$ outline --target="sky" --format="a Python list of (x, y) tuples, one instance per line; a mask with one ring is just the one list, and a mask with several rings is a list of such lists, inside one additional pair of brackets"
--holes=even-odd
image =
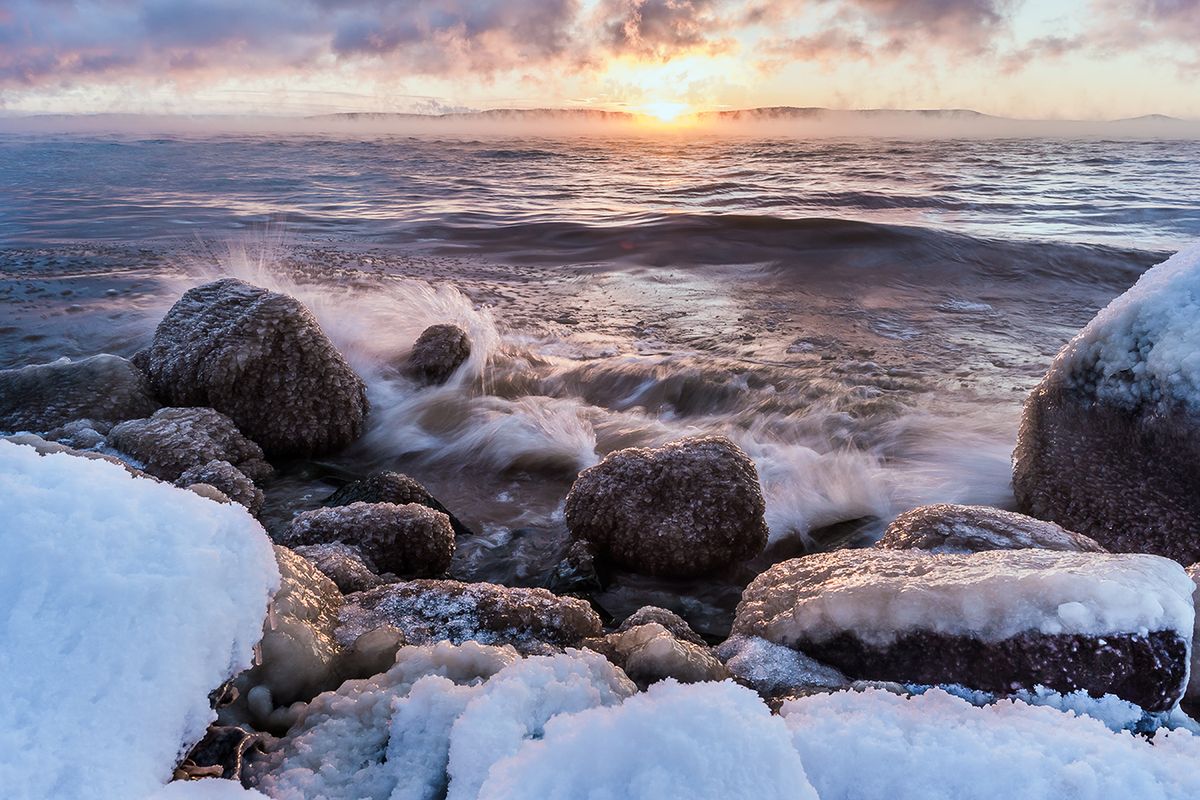
[(360, 111), (433, 113), (503, 107), (573, 107), (642, 111), (667, 117), (683, 112), (780, 105), (843, 108), (965, 108), (1017, 118), (1106, 119), (1157, 113), (1200, 119), (1200, 0), (405, 0), (0, 0), (0, 113), (307, 114)]

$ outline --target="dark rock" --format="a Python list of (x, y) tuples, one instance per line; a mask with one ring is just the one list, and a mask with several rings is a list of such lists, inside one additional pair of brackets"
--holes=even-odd
[(347, 597), (337, 632), (338, 641), (349, 644), (363, 634), (384, 626), (391, 626), (401, 631), (408, 644), (428, 644), (443, 640), (458, 644), (470, 640), (486, 644), (511, 644), (523, 653), (545, 653), (561, 647), (578, 646), (583, 640), (600, 636), (602, 629), (600, 619), (586, 602), (573, 598), (558, 597), (544, 589), (506, 587), (488, 583), (465, 583), (448, 580), (415, 580), (410, 582), (391, 584)]
[(460, 521), (421, 484), (407, 475), (392, 471), (382, 471), (343, 486), (326, 499), (323, 504), (329, 507), (349, 505), (356, 502), (375, 503), (389, 503), (397, 505), (418, 504), (447, 515), (456, 535), (465, 536), (472, 535), (472, 531)]
[(678, 639), (702, 646), (707, 646), (706, 641), (694, 631), (683, 618), (670, 610), (654, 606), (643, 606), (623, 621), (618, 628), (618, 632), (624, 632), (636, 627), (652, 623), (660, 625)]
[(1019, 514), (988, 507), (936, 504), (917, 508), (899, 515), (889, 526), (876, 546), (885, 549), (906, 549), (923, 550), (935, 553), (967, 553), (1003, 549), (1035, 548), (1062, 551), (1091, 552), (1106, 552), (1105, 548), (1090, 538), (1067, 530), (1056, 524)]
[(595, 547), (586, 541), (572, 541), (568, 547), (562, 558), (552, 572), (547, 581), (547, 588), (557, 594), (577, 594), (582, 595), (602, 591), (604, 587), (596, 562)]
[(172, 405), (212, 407), (229, 416), (245, 434), (260, 444), (267, 452), (282, 456), (312, 456), (337, 450), (360, 437), (368, 407), (364, 384), (329, 341), (312, 314), (300, 301), (228, 277), (190, 290), (170, 310), (157, 328), (152, 345), (138, 358), (145, 366), (155, 392)]
[(177, 486), (188, 487), (194, 484), (207, 484), (217, 489), (231, 500), (244, 506), (254, 515), (259, 514), (265, 499), (264, 494), (251, 479), (226, 460), (212, 460), (204, 464), (191, 467), (184, 471), (175, 482)]
[(308, 560), (335, 583), (343, 594), (350, 594), (371, 589), (388, 582), (379, 576), (378, 570), (357, 547), (340, 542), (332, 542), (314, 545), (297, 546), (294, 551)]
[(0, 431), (44, 433), (76, 420), (88, 418), (111, 423), (148, 416), (161, 406), (152, 395), (145, 375), (128, 360), (115, 355), (103, 354), (75, 361), (63, 359), (54, 362), (0, 371)]
[(142, 464), (148, 473), (167, 481), (175, 481), (187, 470), (205, 465), (214, 460), (228, 462), (253, 481), (263, 480), (271, 475), (273, 470), (264, 460), (261, 448), (242, 434), (230, 418), (210, 408), (163, 408), (147, 419), (129, 420), (112, 428), (108, 435), (107, 444), (111, 448), (127, 455)]
[(636, 572), (670, 577), (691, 577), (712, 573), (759, 554), (766, 544), (765, 506), (754, 464), (734, 443), (722, 437), (696, 437), (653, 449), (632, 448), (611, 453), (598, 465), (581, 472), (567, 497), (565, 514), (573, 538), (593, 542), (602, 558)]
[(447, 516), (421, 505), (413, 504), (369, 503), (358, 502), (345, 506), (317, 509), (298, 514), (280, 539), (290, 547), (340, 542), (357, 547), (362, 554), (381, 570), (403, 576), (436, 576), (445, 572), (454, 554), (454, 534)]
[(438, 324), (426, 328), (415, 342), (404, 368), (405, 374), (418, 383), (425, 385), (443, 385), (470, 356), (471, 344), (468, 335), (458, 326), (450, 324)]
[(176, 779), (195, 779), (209, 777), (240, 781), (247, 751), (262, 740), (262, 735), (253, 733), (236, 726), (225, 726), (213, 724), (209, 727), (205, 735), (188, 754), (176, 772)]

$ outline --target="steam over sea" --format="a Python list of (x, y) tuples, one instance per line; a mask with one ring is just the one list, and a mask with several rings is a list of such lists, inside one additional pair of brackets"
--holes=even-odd
[[(459, 543), (452, 576), (541, 586), (566, 543), (561, 502), (576, 473), (616, 447), (656, 444), (699, 431), (729, 434), (755, 459), (764, 485), (774, 556), (872, 538), (899, 510), (935, 500), (1010, 505), (1009, 460), (1022, 401), (1060, 346), (1102, 306), (1168, 253), (1200, 237), (1200, 196), (1195, 192), (1200, 143), (1183, 141), (787, 139), (660, 137), (490, 138), (257, 136), (0, 136), (0, 368), (106, 351), (128, 356), (147, 343), (157, 320), (183, 289), (219, 272), (233, 273), (303, 298), (371, 388), (371, 431), (354, 449), (327, 461), (292, 464), (267, 490), (266, 524), (278, 527), (294, 510), (315, 506), (341, 482), (382, 466), (408, 472), (479, 533)], [(690, 585), (620, 575), (599, 602), (616, 617), (648, 603), (680, 609), (704, 633), (723, 634), (745, 574)], [(475, 348), (467, 369), (445, 387), (415, 391), (397, 369), (420, 330), (435, 322), (455, 322), (470, 332)]]

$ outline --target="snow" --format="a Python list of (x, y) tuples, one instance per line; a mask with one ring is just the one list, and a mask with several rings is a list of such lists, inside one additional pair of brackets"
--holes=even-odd
[(1200, 409), (1200, 245), (1182, 251), (1144, 273), (1134, 286), (1105, 307), (1058, 355), (1050, 374), (1060, 376), (1070, 388), (1085, 391), (1105, 403), (1132, 410), (1147, 406), (1168, 409), (1181, 407), (1194, 412)]
[(270, 543), (258, 523), (239, 505), (221, 505), (150, 478), (136, 478), (112, 463), (62, 454), (38, 455), (35, 449), (0, 440), (0, 505), (5, 511), (0, 530), (0, 684), (5, 687), (0, 709), (0, 785), (6, 798), (133, 800), (154, 793), (170, 778), (179, 757), (201, 737), (212, 718), (208, 693), (249, 665), (278, 576)]
[(970, 554), (935, 554), (871, 549), (834, 551), (782, 562), (756, 578), (744, 592), (733, 632), (756, 635), (784, 644), (825, 640), (848, 630), (870, 645), (886, 646), (903, 633), (920, 630), (997, 642), (1023, 632), (1092, 635), (1173, 631), (1190, 642), (1194, 623), (1191, 580), (1178, 563), (1154, 555), (1059, 552), (1033, 549), (992, 551)]
[(214, 779), (204, 779), (193, 781), (177, 781), (169, 784), (151, 796), (146, 800), (252, 800), (266, 798), (261, 793), (243, 788), (238, 782), (232, 780)]
[[(1200, 653), (1195, 646), (1196, 635), (1200, 633), (1200, 618), (1198, 618), (1196, 628), (1194, 632), (1190, 679), (1185, 695), (1190, 699), (1200, 699)], [(1186, 571), (1192, 579), (1195, 587), (1193, 594), (1193, 598), (1196, 603), (1200, 603), (1200, 563), (1189, 566)]]
[(1152, 743), (1130, 732), (1112, 732), (1100, 720), (1016, 701), (1002, 701), (980, 708), (937, 688), (909, 698), (872, 688), (861, 692), (813, 695), (785, 702), (781, 712), (812, 783), (823, 800), (993, 800), (1004, 796), (1024, 800), (1105, 800), (1118, 797), (1136, 797), (1140, 800), (1182, 800), (1200, 793), (1200, 773), (1194, 768), (1200, 755), (1200, 739), (1184, 731), (1158, 732)]

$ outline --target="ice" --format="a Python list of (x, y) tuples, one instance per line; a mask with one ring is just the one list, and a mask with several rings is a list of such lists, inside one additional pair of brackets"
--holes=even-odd
[(218, 504), (150, 478), (137, 478), (112, 463), (58, 453), (41, 456), (32, 448), (0, 441), (0, 505), (5, 511), (0, 530), (0, 642), (4, 643), (0, 657), (0, 785), (4, 798), (135, 800), (155, 791), (169, 779), (179, 758), (199, 739), (214, 716), (208, 694), (251, 663), (253, 647), (260, 637), (269, 599), (279, 579), (269, 540), (257, 522), (240, 506)]
[(717, 656), (723, 660), (728, 670), (741, 682), (765, 696), (776, 696), (799, 690), (819, 688), (840, 688), (849, 684), (848, 679), (838, 670), (814, 660), (794, 649), (754, 636), (732, 636), (716, 649)]

